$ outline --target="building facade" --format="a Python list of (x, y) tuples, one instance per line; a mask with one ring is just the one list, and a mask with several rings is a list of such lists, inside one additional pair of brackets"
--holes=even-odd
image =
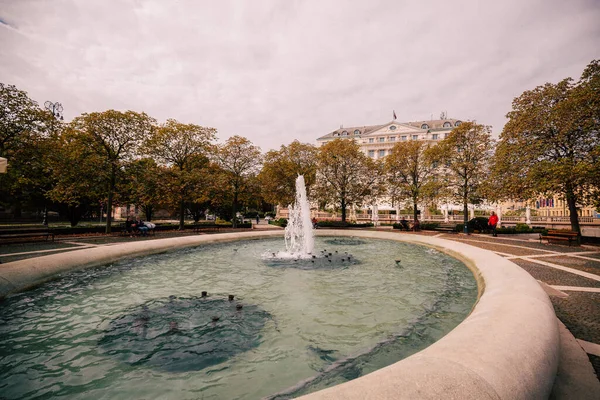
[(407, 122), (402, 123), (394, 120), (388, 123), (382, 125), (378, 125), (341, 128), (318, 138), (317, 142), (319, 146), (336, 139), (351, 139), (358, 143), (365, 155), (375, 159), (380, 159), (390, 154), (393, 147), (397, 142), (414, 140), (427, 141), (433, 144), (446, 138), (451, 131), (463, 122), (457, 119), (440, 119), (438, 120)]

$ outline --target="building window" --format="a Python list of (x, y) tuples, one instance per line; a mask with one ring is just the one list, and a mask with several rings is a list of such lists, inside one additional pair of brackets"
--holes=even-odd
[(457, 127), (461, 124), (461, 121), (456, 121), (455, 124), (456, 128)]
[(449, 122), (444, 122), (443, 126), (444, 128), (448, 128), (452, 126), (453, 125)]
[(373, 150), (369, 150), (368, 152), (368, 156), (372, 158), (375, 156), (375, 151)]
[(439, 134), (433, 134), (432, 137), (433, 140), (435, 140), (439, 139)]
[(444, 138), (445, 140), (448, 136), (448, 133), (444, 133)]
[(356, 129), (358, 130), (354, 130), (354, 135), (359, 135), (360, 134), (360, 130)]
[(389, 137), (389, 141), (391, 142), (395, 142), (396, 138), (397, 137)]
[(378, 154), (380, 158), (385, 156), (385, 150), (379, 150), (379, 153)]
[(388, 152), (389, 156), (390, 155), (394, 152), (393, 151), (391, 148)]
[(348, 132), (347, 131), (343, 131), (342, 134), (342, 136), (347, 136), (348, 134)]
[(389, 127), (389, 130), (396, 130), (396, 126), (394, 125), (393, 125)]
[(378, 142), (382, 143), (385, 142), (385, 138), (384, 137), (380, 137), (379, 139), (378, 137)]
[(426, 129), (430, 129), (429, 128), (428, 124), (422, 124), (421, 127), (421, 129), (428, 130)]
[(374, 138), (369, 138), (369, 143), (374, 143)]
[(418, 135), (412, 135), (412, 140), (418, 140)]
[(333, 136), (340, 136), (339, 132), (335, 132), (334, 134), (333, 132)]
[(407, 140), (407, 136), (401, 136), (401, 140), (404, 141), (406, 141)]

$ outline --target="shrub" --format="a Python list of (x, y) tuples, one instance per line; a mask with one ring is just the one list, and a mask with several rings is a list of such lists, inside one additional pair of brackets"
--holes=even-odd
[(357, 228), (372, 227), (374, 223), (356, 223), (337, 221), (321, 221), (317, 222), (318, 227), (322, 227), (343, 228)]
[(421, 229), (422, 230), (435, 230), (440, 227), (440, 223), (434, 222), (430, 223), (422, 223), (420, 227)]
[(269, 221), (269, 225), (270, 224), (282, 227), (286, 227), (287, 225), (288, 220), (284, 218), (280, 218), (278, 219), (274, 219)]
[(480, 232), (484, 232), (488, 230), (489, 229), (488, 224), (488, 218), (484, 217), (476, 217), (468, 221), (468, 224), (469, 232), (479, 231)]
[(518, 233), (528, 233), (532, 231), (528, 225), (524, 223), (517, 223), (515, 227), (515, 231)]

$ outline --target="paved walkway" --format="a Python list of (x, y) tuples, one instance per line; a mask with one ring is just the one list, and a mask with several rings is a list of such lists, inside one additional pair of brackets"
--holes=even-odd
[(493, 238), (488, 235), (464, 235), (443, 233), (436, 236), (490, 250), (510, 260), (528, 272), (539, 281), (550, 297), (557, 316), (575, 337), (588, 356), (598, 377), (600, 377), (600, 246), (573, 246), (542, 244), (537, 240), (522, 238), (518, 235), (509, 235)]

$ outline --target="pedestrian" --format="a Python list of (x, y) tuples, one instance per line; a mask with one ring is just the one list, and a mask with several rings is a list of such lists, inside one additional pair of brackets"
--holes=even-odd
[(259, 224), (259, 216), (257, 213), (256, 220), (256, 224)]
[(126, 223), (125, 221), (126, 234), (128, 234), (131, 236), (133, 228), (132, 227), (132, 226), (134, 222), (129, 215), (128, 217), (127, 215)]
[(413, 231), (420, 231), (420, 221), (417, 219), (415, 219), (413, 225)]
[(317, 219), (314, 216), (311, 220), (313, 227), (313, 229), (317, 229), (318, 223)]
[(494, 213), (496, 212), (492, 211), (488, 221), (488, 226), (491, 228), (493, 237), (497, 237), (497, 234), (496, 229), (498, 221), (498, 216)]
[(404, 230), (408, 231), (410, 230), (408, 222), (404, 216), (402, 216), (402, 218), (400, 222), (401, 225)]

